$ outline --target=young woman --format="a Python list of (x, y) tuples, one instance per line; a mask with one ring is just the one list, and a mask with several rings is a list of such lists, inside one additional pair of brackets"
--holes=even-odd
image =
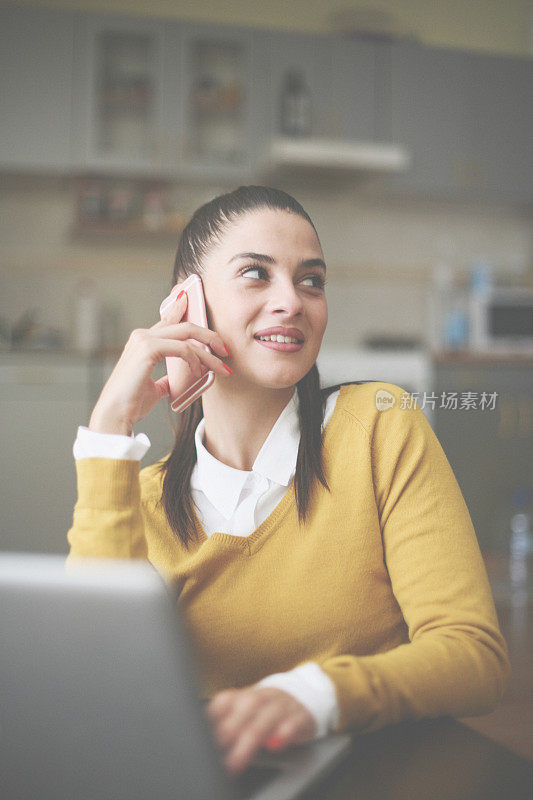
[[(370, 731), (400, 720), (447, 715), (479, 715), (494, 709), (505, 689), (510, 667), (480, 551), (465, 502), (442, 448), (421, 410), (404, 401), (407, 393), (394, 384), (368, 381), (320, 389), (316, 360), (327, 323), (324, 256), (314, 224), (299, 203), (281, 190), (249, 185), (214, 199), (197, 210), (183, 232), (177, 252), (172, 286), (195, 272), (203, 279), (209, 329), (163, 319), (147, 329), (134, 329), (92, 412), (88, 428), (80, 427), (74, 448), (79, 492), (69, 537), (71, 561), (88, 556), (148, 559), (179, 593), (179, 605), (198, 657), (200, 684), (208, 701), (207, 712), (230, 773), (242, 770), (260, 747), (279, 748), (343, 730)], [(152, 380), (153, 368), (167, 356), (183, 358), (198, 376), (203, 365), (216, 373), (215, 383), (182, 414), (173, 450), (167, 458), (140, 471), (139, 463), (150, 442), (132, 430), (169, 391), (167, 378)], [(187, 296), (178, 299), (178, 320), (186, 310)], [(210, 354), (187, 339), (193, 338), (210, 346)]]

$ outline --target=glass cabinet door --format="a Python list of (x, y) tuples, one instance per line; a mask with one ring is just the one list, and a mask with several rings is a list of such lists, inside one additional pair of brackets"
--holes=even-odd
[(250, 170), (251, 66), (251, 32), (227, 30), (222, 27), (185, 25), (182, 30), (182, 69), (183, 79), (182, 102), (184, 125), (181, 152), (181, 166), (185, 174), (210, 177), (236, 177)]
[(134, 160), (150, 160), (153, 156), (154, 142), (151, 134), (154, 109), (154, 77), (152, 68), (154, 43), (152, 38), (145, 34), (120, 33), (112, 31), (102, 31), (97, 37), (95, 44), (97, 66), (94, 129), (96, 151), (105, 156), (119, 156)]
[(163, 29), (161, 23), (141, 20), (96, 18), (92, 15), (84, 18), (81, 54), (79, 58), (81, 87), (78, 112), (80, 140), (84, 146), (83, 160), (88, 167), (121, 167), (128, 170), (143, 171), (163, 166), (165, 162), (162, 119), (163, 109), (162, 87), (163, 57)]

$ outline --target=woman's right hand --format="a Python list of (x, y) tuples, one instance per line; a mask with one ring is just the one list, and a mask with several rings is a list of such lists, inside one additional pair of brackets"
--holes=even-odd
[[(228, 353), (219, 334), (211, 330), (189, 322), (180, 322), (187, 308), (187, 296), (185, 291), (174, 305), (171, 321), (166, 317), (147, 329), (137, 329), (132, 332), (117, 363), (104, 386), (90, 418), (89, 429), (98, 432), (131, 435), (133, 426), (149, 414), (158, 401), (170, 394), (167, 375), (154, 382), (152, 376), (153, 368), (167, 356), (176, 356), (185, 360), (196, 377), (201, 377), (203, 366), (219, 375), (229, 376), (230, 372), (218, 357), (205, 351), (200, 345), (186, 340), (193, 338), (206, 344), (223, 357), (227, 357)], [(188, 387), (184, 381), (183, 391)]]

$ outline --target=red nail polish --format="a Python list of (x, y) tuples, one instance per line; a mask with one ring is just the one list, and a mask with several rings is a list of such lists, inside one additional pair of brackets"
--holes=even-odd
[(266, 741), (266, 747), (271, 750), (279, 750), (285, 744), (282, 738), (278, 736), (270, 736)]
[(225, 343), (224, 342), (224, 346), (226, 350), (229, 357), (231, 357), (231, 353), (230, 353), (229, 349)]
[(180, 301), (179, 300), (183, 294), (184, 294), (185, 290), (181, 290), (177, 296), (176, 299), (176, 301)]

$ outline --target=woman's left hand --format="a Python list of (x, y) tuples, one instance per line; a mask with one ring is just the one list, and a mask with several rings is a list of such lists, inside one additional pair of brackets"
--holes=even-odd
[(224, 764), (230, 773), (238, 773), (247, 766), (259, 748), (263, 746), (273, 749), (280, 749), (288, 745), (304, 743), (313, 739), (316, 731), (316, 723), (309, 711), (291, 695), (280, 689), (269, 687), (251, 687), (239, 689), (230, 689), (219, 692), (210, 701), (207, 706), (207, 714), (213, 725), (216, 740), (226, 752)]

